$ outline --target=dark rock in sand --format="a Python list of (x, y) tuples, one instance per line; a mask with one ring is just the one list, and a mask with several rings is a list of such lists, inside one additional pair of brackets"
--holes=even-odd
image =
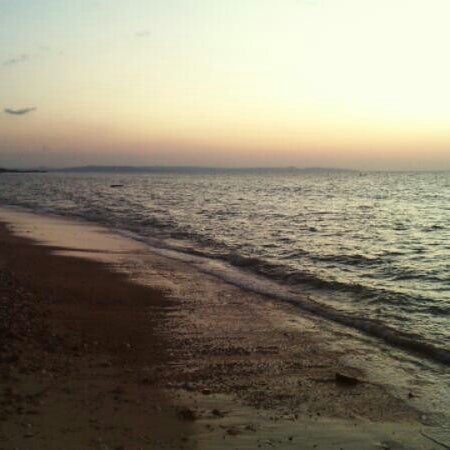
[(360, 380), (355, 377), (337, 372), (335, 375), (335, 379), (336, 383), (347, 386), (355, 386), (360, 383), (361, 383), (361, 380)]
[(194, 421), (198, 419), (196, 412), (189, 408), (186, 408), (179, 411), (178, 415), (180, 419), (190, 421)]
[(225, 416), (225, 414), (219, 410), (217, 409), (213, 409), (212, 412), (213, 415), (217, 417), (221, 417), (221, 418)]
[(104, 361), (99, 364), (99, 367), (104, 368), (108, 368), (112, 366), (112, 363), (109, 361)]
[(227, 431), (228, 434), (234, 436), (236, 436), (242, 433), (241, 432), (239, 429), (235, 428), (229, 428)]
[(13, 364), (18, 362), (19, 361), (19, 357), (18, 354), (8, 354), (10, 355), (6, 355), (0, 358), (0, 363)]
[(110, 391), (113, 394), (117, 395), (121, 395), (125, 394), (125, 391), (123, 387), (119, 386), (116, 387), (116, 388)]

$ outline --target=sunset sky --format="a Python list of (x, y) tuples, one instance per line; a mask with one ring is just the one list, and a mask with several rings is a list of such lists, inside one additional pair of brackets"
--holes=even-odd
[(27, 0), (0, 0), (0, 166), (66, 166), (90, 164), (240, 166), (332, 166), (367, 169), (450, 169), (450, 0)]

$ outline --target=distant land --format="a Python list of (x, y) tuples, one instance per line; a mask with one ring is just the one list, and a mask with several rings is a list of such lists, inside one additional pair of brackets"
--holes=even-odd
[(219, 174), (224, 173), (293, 173), (356, 173), (363, 174), (373, 172), (408, 173), (414, 173), (427, 172), (434, 173), (449, 172), (449, 169), (433, 170), (393, 170), (389, 171), (383, 170), (366, 170), (331, 167), (297, 167), (293, 166), (283, 167), (215, 167), (193, 166), (138, 166), (104, 165), (87, 165), (85, 166), (80, 166), (56, 168), (51, 168), (42, 166), (31, 168), (0, 168), (0, 173), (44, 173), (48, 172), (53, 173), (182, 173), (189, 174), (210, 173), (215, 173)]
[(311, 167), (307, 168), (287, 167), (273, 167), (233, 168), (207, 167), (194, 166), (82, 166), (78, 167), (74, 167), (55, 169), (48, 169), (52, 172), (77, 173), (88, 173), (92, 172), (99, 173), (184, 173), (244, 173), (279, 172), (283, 173), (290, 172), (343, 172), (355, 172), (354, 170), (348, 169), (333, 168)]
[(45, 173), (46, 171), (47, 170), (29, 169), (14, 169), (4, 168), (0, 168), (0, 174), (3, 173)]

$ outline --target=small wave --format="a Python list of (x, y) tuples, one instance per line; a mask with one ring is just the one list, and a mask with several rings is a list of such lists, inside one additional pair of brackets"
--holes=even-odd
[(383, 262), (378, 258), (369, 257), (362, 255), (354, 254), (356, 255), (316, 255), (309, 257), (316, 261), (323, 261), (355, 266), (359, 265), (364, 266), (369, 266), (378, 265)]
[(427, 312), (431, 314), (441, 316), (450, 316), (450, 305), (446, 305), (442, 306), (438, 305), (429, 305), (424, 308), (426, 312)]
[(319, 303), (308, 297), (292, 293), (272, 281), (248, 274), (238, 269), (227, 267), (218, 261), (212, 262), (204, 258), (194, 256), (172, 250), (160, 248), (152, 248), (155, 252), (164, 256), (190, 263), (203, 272), (213, 275), (227, 282), (243, 289), (286, 302), (315, 315), (363, 332), (369, 335), (380, 339), (394, 346), (423, 355), (427, 358), (446, 365), (450, 365), (450, 350), (436, 346), (417, 335), (396, 330), (379, 321), (358, 317), (332, 308)]
[(431, 232), (435, 231), (444, 230), (445, 228), (445, 227), (441, 225), (436, 224), (423, 228), (424, 233), (425, 232)]
[(272, 263), (262, 258), (254, 257), (246, 257), (235, 253), (223, 257), (224, 260), (237, 267), (244, 268), (257, 274), (268, 278), (277, 282), (285, 283), (292, 287), (303, 287), (305, 286), (329, 292), (346, 292), (350, 294), (357, 294), (359, 298), (370, 299), (375, 299), (380, 302), (388, 304), (411, 304), (411, 298), (407, 295), (365, 285), (354, 283), (322, 278), (316, 274), (305, 270), (301, 271), (281, 264)]
[(256, 268), (264, 264), (264, 262), (262, 259), (255, 257), (247, 257), (240, 255), (236, 253), (230, 253), (226, 259), (233, 265), (239, 267)]

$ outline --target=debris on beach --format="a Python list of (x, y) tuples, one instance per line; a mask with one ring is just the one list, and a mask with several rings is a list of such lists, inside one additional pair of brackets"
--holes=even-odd
[(193, 410), (189, 408), (183, 408), (183, 409), (179, 411), (178, 415), (180, 419), (188, 421), (193, 421), (197, 420), (198, 417), (196, 412)]
[(225, 416), (225, 413), (216, 408), (211, 411), (214, 416), (222, 418)]
[(337, 383), (342, 385), (351, 386), (355, 386), (362, 382), (358, 378), (338, 372), (336, 372), (335, 377), (336, 384)]

